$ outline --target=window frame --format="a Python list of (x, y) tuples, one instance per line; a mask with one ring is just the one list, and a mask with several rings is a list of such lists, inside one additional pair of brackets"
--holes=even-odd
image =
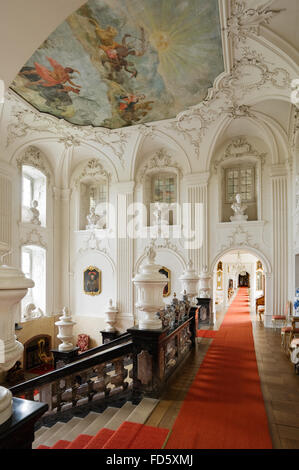
[[(234, 202), (235, 195), (239, 193), (240, 195), (241, 193), (241, 171), (244, 170), (249, 170), (249, 168), (252, 172), (252, 180), (251, 187), (252, 185), (251, 194), (251, 198), (249, 199), (243, 199), (242, 197), (242, 202), (247, 203), (255, 203), (256, 201), (255, 193), (256, 193), (255, 189), (256, 179), (255, 170), (255, 166), (253, 165), (233, 165), (235, 166), (231, 166), (225, 167), (225, 202), (226, 204), (230, 204)], [(230, 172), (231, 171), (238, 171), (238, 190), (234, 195), (232, 200), (229, 199), (228, 186), (228, 172)]]

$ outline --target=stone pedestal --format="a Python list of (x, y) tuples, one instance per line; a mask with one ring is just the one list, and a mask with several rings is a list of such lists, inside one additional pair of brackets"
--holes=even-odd
[(48, 404), (25, 400), (18, 398), (12, 398), (12, 407), (13, 413), (10, 419), (7, 420), (4, 424), (0, 425), (0, 450), (9, 449), (31, 449), (34, 438), (34, 426), (36, 421), (48, 410)]
[(213, 323), (212, 310), (212, 299), (208, 298), (197, 298), (198, 314), (198, 326), (204, 325), (208, 325)]
[(146, 260), (145, 261), (141, 268), (141, 272), (136, 275), (133, 281), (137, 289), (137, 294), (138, 298), (136, 306), (141, 317), (139, 320), (139, 329), (145, 330), (152, 329), (162, 329), (162, 322), (156, 315), (159, 310), (164, 307), (163, 296), (163, 289), (165, 285), (169, 281), (166, 276), (160, 273), (161, 266), (154, 264), (156, 254), (153, 246), (151, 246), (148, 251)]
[(102, 336), (102, 343), (105, 344), (111, 341), (112, 341), (117, 338), (120, 334), (117, 330), (113, 331), (109, 331), (103, 330), (100, 332)]
[(54, 324), (58, 326), (59, 332), (57, 336), (63, 343), (58, 346), (58, 350), (62, 352), (69, 351), (73, 350), (74, 348), (72, 341), (73, 337), (73, 327), (76, 322), (72, 321), (72, 317), (70, 313), (66, 307), (63, 307), (63, 314), (56, 323)]
[(54, 369), (58, 369), (77, 360), (78, 358), (78, 353), (79, 349), (80, 348), (76, 347), (71, 350), (67, 351), (61, 351), (56, 349), (52, 349), (51, 352), (53, 353), (54, 361)]
[(242, 222), (247, 221), (248, 217), (248, 215), (243, 215), (239, 214), (237, 215), (231, 216), (230, 219), (232, 222)]
[[(14, 315), (16, 306), (27, 293), (28, 288), (34, 287), (34, 283), (31, 279), (26, 278), (22, 271), (17, 268), (4, 265), (0, 265), (0, 374), (11, 369), (22, 354), (24, 349), (22, 344), (16, 340), (15, 331), (15, 324)], [(0, 391), (0, 425), (9, 419), (12, 413), (12, 406), (11, 393), (1, 386)], [(0, 252), (5, 253), (7, 250), (7, 244), (0, 243)], [(0, 262), (1, 262), (4, 255), (1, 255)]]

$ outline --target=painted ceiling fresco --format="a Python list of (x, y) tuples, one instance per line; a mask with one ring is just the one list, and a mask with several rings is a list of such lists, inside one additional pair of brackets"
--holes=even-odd
[(172, 118), (179, 112), (203, 100), (214, 80), (223, 70), (221, 35), (218, 7), (218, 0), (90, 0), (71, 15), (50, 35), (22, 68), (10, 87), (41, 112), (48, 113), (77, 125), (88, 125), (114, 128)]

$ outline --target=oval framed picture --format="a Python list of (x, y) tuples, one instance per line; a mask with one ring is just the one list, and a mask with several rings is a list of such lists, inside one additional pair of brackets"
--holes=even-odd
[(93, 266), (90, 266), (84, 270), (83, 280), (84, 292), (85, 294), (94, 296), (95, 295), (99, 295), (101, 292), (101, 272), (98, 268)]

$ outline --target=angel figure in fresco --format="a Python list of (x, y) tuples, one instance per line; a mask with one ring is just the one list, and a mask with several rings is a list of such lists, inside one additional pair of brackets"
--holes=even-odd
[(99, 48), (105, 52), (106, 56), (102, 63), (108, 62), (114, 71), (118, 72), (123, 69), (130, 73), (132, 77), (136, 77), (138, 73), (133, 63), (126, 60), (126, 57), (130, 55), (141, 56), (146, 52), (146, 46), (144, 28), (140, 27), (141, 33), (141, 38), (135, 38), (141, 42), (141, 46), (139, 50), (135, 50), (135, 46), (127, 43), (127, 38), (132, 37), (130, 34), (125, 34), (122, 39), (121, 43), (115, 42), (115, 38), (119, 32), (114, 27), (108, 26), (104, 29), (92, 18), (88, 19), (95, 27), (95, 32), (100, 41), (100, 45)]
[[(72, 80), (72, 74), (77, 73), (81, 74), (79, 71), (70, 67), (64, 67), (51, 57), (46, 57), (52, 67), (52, 71), (45, 66), (37, 62), (33, 62), (35, 67), (25, 67), (21, 70), (21, 74), (27, 78), (31, 79), (31, 86), (35, 85), (39, 85), (43, 87), (55, 87), (59, 86), (57, 91), (64, 92), (73, 92), (79, 95), (81, 86), (75, 84)], [(71, 86), (66, 85), (68, 82)]]
[(118, 104), (120, 112), (123, 118), (127, 123), (139, 121), (141, 119), (152, 109), (151, 105), (154, 101), (142, 101), (146, 98), (144, 94), (139, 95), (131, 94), (121, 95), (117, 97)]

